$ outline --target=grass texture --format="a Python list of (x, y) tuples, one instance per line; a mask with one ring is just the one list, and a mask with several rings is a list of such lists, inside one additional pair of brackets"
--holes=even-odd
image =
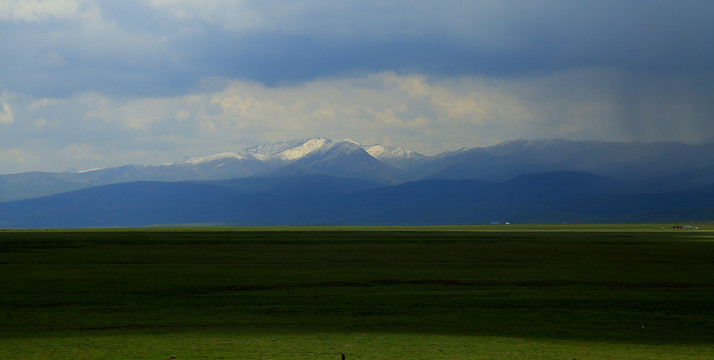
[(714, 232), (704, 224), (697, 229), (674, 230), (668, 225), (623, 225), (400, 227), (99, 229), (63, 231), (1, 231), (0, 239), (0, 359), (341, 359), (418, 359), (714, 359)]

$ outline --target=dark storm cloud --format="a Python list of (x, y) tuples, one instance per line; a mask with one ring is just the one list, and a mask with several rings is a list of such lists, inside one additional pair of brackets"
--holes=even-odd
[[(714, 28), (710, 20), (714, 14), (714, 5), (708, 2), (634, 1), (516, 1), (503, 3), (486, 1), (433, 3), (421, 1), (374, 3), (358, 6), (357, 2), (341, 1), (339, 6), (328, 7), (317, 4), (300, 8), (290, 17), (279, 12), (281, 2), (269, 2), (264, 6), (256, 4), (252, 9), (263, 16), (265, 24), (259, 23), (244, 28), (213, 12), (203, 16), (212, 23), (198, 21), (202, 29), (193, 43), (217, 44), (209, 57), (193, 62), (189, 66), (213, 65), (209, 58), (238, 59), (219, 65), (219, 69), (233, 71), (237, 67), (240, 74), (258, 81), (273, 81), (275, 71), (290, 79), (358, 70), (412, 69), (449, 75), (458, 74), (508, 75), (584, 67), (613, 67), (635, 72), (710, 72), (714, 51), (708, 43)], [(194, 49), (190, 44), (177, 43), (174, 49)]]
[[(215, 0), (200, 14), (187, 2), (166, 2), (172, 7), (153, 7), (145, 2), (134, 0), (123, 2), (100, 2), (95, 13), (68, 19), (51, 19), (42, 22), (0, 21), (0, 45), (8, 51), (1, 64), (0, 77), (6, 87), (31, 94), (59, 96), (63, 93), (94, 91), (132, 95), (175, 94), (187, 91), (204, 77), (219, 76), (248, 79), (268, 84), (305, 80), (362, 71), (418, 72), (440, 76), (479, 75), (511, 77), (585, 67), (606, 67), (647, 74), (675, 73), (684, 74), (711, 73), (714, 51), (709, 39), (714, 32), (712, 3), (704, 1), (517, 1), (504, 3), (487, 1), (435, 3), (418, 1), (385, 3), (341, 1), (338, 6), (306, 1), (289, 12), (289, 2), (271, 2), (240, 5)], [(250, 11), (257, 20), (249, 22), (240, 16)], [(186, 12), (180, 17), (172, 17), (170, 10)]]
[(23, 170), (101, 167), (110, 164), (171, 161), (189, 156), (236, 150), (236, 146), (320, 135), (402, 146), (429, 153), (517, 138), (552, 138), (695, 142), (711, 138), (714, 128), (714, 47), (710, 44), (714, 29), (714, 1), (514, 0), (510, 1), (356, 0), (200, 0), (32, 0), (0, 0), (0, 173)]

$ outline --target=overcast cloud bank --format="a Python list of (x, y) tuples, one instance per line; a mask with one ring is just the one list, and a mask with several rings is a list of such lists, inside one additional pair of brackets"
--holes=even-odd
[(105, 2), (82, 0), (1, 0), (0, 11), (0, 173), (40, 170), (56, 171), (139, 163), (161, 163), (238, 149), (267, 142), (314, 136), (351, 138), (359, 142), (395, 145), (430, 154), (465, 146), (482, 146), (513, 138), (552, 138), (697, 142), (711, 139), (714, 127), (714, 48), (710, 44), (714, 28), (714, 4), (706, 1), (514, 1), (505, 3), (488, 1), (451, 2), (413, 1), (173, 1), (169, 0)]

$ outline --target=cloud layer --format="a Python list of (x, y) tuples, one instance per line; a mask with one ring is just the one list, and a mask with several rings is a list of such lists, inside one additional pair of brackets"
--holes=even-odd
[(118, 2), (79, 0), (0, 0), (0, 107), (0, 173), (34, 170), (82, 169), (128, 163), (168, 162), (221, 151), (236, 151), (244, 146), (305, 136), (347, 137), (360, 142), (401, 146), (429, 153), (523, 137), (561, 137), (577, 139), (702, 142), (714, 131), (714, 47), (710, 46), (714, 5), (703, 1), (507, 1), (337, 1), (129, 0)]

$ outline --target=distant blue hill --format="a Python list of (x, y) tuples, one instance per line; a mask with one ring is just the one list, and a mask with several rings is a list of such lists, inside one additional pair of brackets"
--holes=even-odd
[(0, 228), (66, 228), (123, 226), (130, 227), (170, 224), (282, 225), (304, 225), (377, 224), (392, 225), (477, 224), (495, 222), (532, 223), (640, 221), (681, 221), (714, 219), (714, 184), (688, 191), (664, 193), (639, 193), (629, 184), (584, 172), (561, 171), (533, 174), (525, 174), (503, 182), (476, 180), (429, 179), (387, 186), (363, 180), (320, 175), (298, 175), (294, 176), (182, 182), (135, 182), (106, 185), (38, 198), (0, 203)]
[(129, 165), (69, 173), (30, 172), (21, 174), (0, 175), (0, 202), (27, 199), (103, 185), (142, 181), (207, 181), (246, 178), (260, 178), (263, 186), (276, 179), (309, 175), (320, 175), (357, 179), (386, 186), (412, 181), (449, 179), (453, 180), (470, 179), (505, 182), (524, 174), (570, 172), (582, 172), (609, 178), (629, 184), (641, 192), (676, 192), (693, 190), (714, 182), (714, 143), (694, 145), (672, 142), (645, 143), (590, 141), (573, 141), (560, 139), (520, 140), (507, 141), (493, 146), (464, 148), (430, 156), (425, 156), (405, 149), (375, 145), (366, 146), (344, 139), (309, 138), (256, 146), (233, 153), (224, 153), (161, 165)]

